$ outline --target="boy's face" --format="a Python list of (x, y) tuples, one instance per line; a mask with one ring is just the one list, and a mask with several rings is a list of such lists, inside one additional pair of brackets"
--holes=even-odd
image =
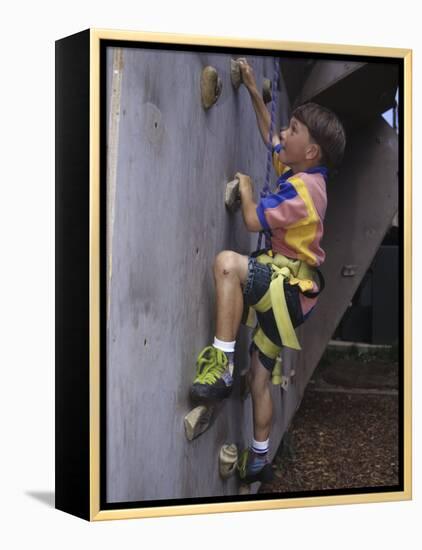
[(280, 161), (289, 166), (300, 165), (315, 158), (315, 152), (319, 153), (319, 147), (313, 141), (307, 127), (293, 116), (290, 121), (289, 127), (280, 131), (280, 140), (283, 147), (279, 155)]

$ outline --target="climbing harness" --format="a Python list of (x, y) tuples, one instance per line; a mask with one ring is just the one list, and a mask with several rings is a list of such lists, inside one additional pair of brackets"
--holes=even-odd
[[(273, 254), (271, 250), (265, 250), (257, 253), (256, 258), (259, 263), (270, 265), (272, 271), (271, 282), (267, 291), (258, 302), (250, 306), (245, 324), (254, 329), (252, 339), (256, 347), (268, 358), (277, 360), (272, 372), (272, 384), (281, 385), (286, 390), (289, 384), (284, 385), (285, 379), (282, 370), (282, 360), (281, 355), (282, 347), (286, 347), (298, 350), (302, 349), (299, 344), (288, 308), (285, 293), (285, 283), (297, 286), (298, 290), (305, 296), (309, 298), (315, 298), (323, 291), (325, 284), (324, 279), (320, 271), (301, 260), (290, 259), (280, 254)], [(273, 342), (256, 322), (256, 313), (264, 313), (272, 309), (282, 346), (278, 342)], [(312, 291), (316, 273), (319, 279), (318, 291)]]
[[(272, 251), (264, 250), (255, 255), (259, 263), (270, 266), (272, 271), (271, 282), (267, 291), (259, 301), (250, 307), (258, 313), (264, 313), (272, 309), (283, 347), (301, 350), (290, 316), (286, 300), (284, 284), (286, 282), (292, 285), (297, 285), (300, 292), (309, 298), (316, 298), (324, 288), (324, 280), (320, 271), (301, 260), (290, 259), (281, 254), (273, 254)], [(269, 358), (276, 359), (282, 348), (271, 340), (258, 325), (253, 333), (253, 340), (257, 347)], [(320, 280), (319, 291), (313, 292), (313, 286), (316, 272)]]
[[(323, 282), (318, 292), (313, 292), (315, 268), (300, 260), (292, 260), (281, 254), (269, 255), (265, 253), (257, 256), (257, 261), (262, 264), (270, 264), (272, 271), (271, 282), (268, 290), (258, 302), (252, 306), (254, 310), (260, 313), (264, 313), (272, 308), (277, 327), (283, 346), (297, 350), (301, 349), (288, 311), (284, 287), (284, 282), (298, 286), (300, 292), (309, 298), (316, 298), (323, 288)], [(254, 342), (270, 359), (275, 359), (282, 348), (272, 342), (259, 327), (254, 334)], [(319, 274), (321, 282), (323, 281), (321, 273)]]

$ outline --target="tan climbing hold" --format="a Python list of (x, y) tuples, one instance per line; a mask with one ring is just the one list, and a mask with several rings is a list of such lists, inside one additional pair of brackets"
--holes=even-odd
[(238, 459), (238, 450), (236, 444), (226, 444), (221, 447), (219, 455), (219, 471), (220, 475), (223, 479), (227, 479), (235, 473)]
[(250, 491), (250, 486), (247, 484), (240, 484), (239, 489), (239, 495), (246, 495), (250, 494), (251, 490)]
[(242, 82), (242, 74), (240, 68), (240, 66), (237, 60), (231, 59), (231, 81), (234, 88), (237, 89), (239, 88)]
[(222, 89), (222, 82), (220, 78), (216, 69), (212, 66), (208, 66), (203, 69), (201, 76), (201, 83), (200, 81), (201, 90), (202, 104), (205, 109), (209, 109), (212, 105), (216, 103), (221, 93)]
[(263, 92), (262, 92), (264, 103), (268, 103), (271, 102), (272, 98), (272, 84), (270, 79), (265, 78), (263, 82)]
[(236, 178), (228, 183), (226, 187), (225, 194), (225, 204), (228, 209), (232, 212), (238, 209), (240, 205), (239, 184), (239, 180)]
[(191, 441), (197, 437), (201, 434), (208, 428), (212, 418), (214, 407), (212, 406), (208, 406), (200, 405), (191, 410), (185, 417), (184, 420), (185, 433), (188, 440)]

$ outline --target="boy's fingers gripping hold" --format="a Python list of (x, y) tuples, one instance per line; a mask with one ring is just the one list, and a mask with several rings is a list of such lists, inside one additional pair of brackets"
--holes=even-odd
[(239, 181), (239, 192), (241, 196), (245, 193), (252, 194), (252, 182), (251, 178), (247, 175), (240, 172), (236, 172), (235, 176)]
[(235, 179), (236, 177), (239, 181), (239, 182), (243, 180), (250, 180), (250, 177), (247, 175), (240, 172), (237, 172), (235, 175)]
[(238, 58), (237, 61), (238, 61), (242, 77), (242, 81), (249, 90), (256, 87), (256, 83), (252, 67), (247, 62), (246, 58)]

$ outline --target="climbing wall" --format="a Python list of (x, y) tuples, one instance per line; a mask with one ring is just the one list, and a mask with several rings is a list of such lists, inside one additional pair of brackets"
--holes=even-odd
[[(248, 443), (252, 434), (251, 399), (240, 396), (240, 371), (248, 366), (248, 331), (242, 327), (237, 346), (235, 390), (231, 398), (222, 405), (212, 427), (194, 441), (187, 441), (182, 420), (190, 408), (188, 393), (194, 375), (196, 354), (214, 338), (215, 295), (212, 268), (216, 253), (227, 249), (246, 254), (256, 247), (256, 235), (246, 233), (239, 213), (230, 216), (223, 204), (225, 185), (239, 171), (249, 174), (258, 188), (262, 187), (265, 173), (266, 151), (259, 134), (249, 97), (244, 87), (234, 91), (230, 79), (230, 55), (161, 50), (109, 48), (107, 56), (107, 210), (108, 214), (107, 397), (107, 502), (118, 502), (207, 497), (238, 494), (236, 479), (221, 480), (218, 471), (218, 455), (221, 445), (235, 442), (240, 448)], [(274, 454), (302, 398), (308, 380), (378, 248), (398, 206), (398, 163), (396, 134), (381, 117), (381, 113), (392, 105), (397, 85), (397, 67), (377, 63), (317, 61), (299, 58), (283, 59), (278, 119), (286, 122), (290, 106), (311, 99), (336, 110), (346, 124), (348, 144), (343, 168), (328, 189), (328, 205), (323, 246), (328, 255), (323, 270), (327, 285), (314, 314), (298, 332), (303, 352), (284, 352), (285, 370), (295, 370), (287, 391), (273, 387), (274, 412), (270, 456)], [(200, 73), (207, 64), (216, 67), (222, 81), (222, 93), (217, 103), (206, 112), (200, 103)], [(273, 57), (248, 57), (260, 86), (264, 77), (273, 78)]]
[[(241, 400), (239, 374), (248, 364), (246, 328), (241, 330), (237, 351), (236, 385), (233, 396), (222, 406), (211, 429), (192, 442), (185, 438), (183, 419), (190, 408), (188, 394), (195, 372), (195, 359), (203, 347), (211, 343), (214, 335), (215, 294), (212, 269), (216, 253), (226, 249), (246, 254), (256, 246), (256, 235), (251, 236), (244, 228), (240, 212), (230, 215), (223, 206), (226, 183), (239, 171), (249, 174), (258, 188), (262, 187), (265, 174), (266, 151), (259, 134), (249, 96), (245, 88), (233, 89), (230, 77), (230, 55), (115, 48), (108, 50), (107, 63), (108, 146), (107, 151), (108, 260), (107, 380), (107, 501), (114, 502), (228, 495), (238, 493), (236, 480), (221, 481), (218, 471), (218, 454), (222, 444), (235, 443), (242, 447), (248, 443), (252, 434), (251, 399)], [(201, 70), (210, 64), (218, 70), (223, 86), (219, 101), (206, 112), (201, 104), (200, 87)], [(250, 57), (260, 86), (264, 77), (272, 78), (274, 58)], [(273, 389), (275, 406), (273, 452), (280, 441), (282, 406), (279, 389)], [(278, 116), (287, 119), (288, 100), (283, 92)]]

